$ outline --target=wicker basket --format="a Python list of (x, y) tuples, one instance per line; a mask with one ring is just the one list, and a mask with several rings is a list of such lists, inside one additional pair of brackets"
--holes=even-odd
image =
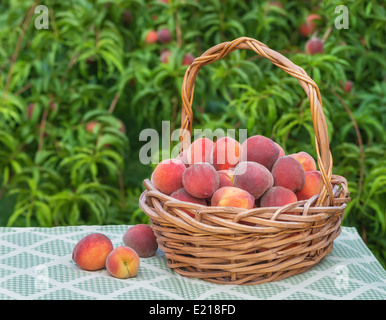
[[(346, 205), (350, 201), (346, 178), (332, 174), (332, 157), (330, 151), (326, 124), (319, 89), (313, 80), (307, 75), (305, 71), (280, 54), (270, 49), (262, 43), (252, 38), (242, 37), (230, 42), (221, 43), (211, 48), (194, 60), (186, 72), (182, 86), (182, 98), (183, 106), (181, 122), (181, 140), (186, 130), (192, 132), (192, 105), (195, 79), (201, 67), (222, 58), (237, 49), (251, 49), (297, 79), (309, 98), (312, 117), (315, 133), (317, 160), (322, 179), (321, 193), (307, 200), (300, 201), (281, 207), (273, 207), (255, 208), (250, 210), (230, 207), (213, 207), (179, 201), (158, 191), (147, 178), (144, 182), (146, 189), (139, 198), (139, 206), (148, 216), (160, 247), (164, 251), (169, 267), (185, 277), (198, 278), (216, 283), (252, 285), (279, 280), (305, 271), (316, 264), (332, 251), (333, 241), (340, 233), (340, 227)], [(296, 215), (282, 214), (284, 212), (300, 213)], [(186, 211), (194, 213), (194, 219)]]

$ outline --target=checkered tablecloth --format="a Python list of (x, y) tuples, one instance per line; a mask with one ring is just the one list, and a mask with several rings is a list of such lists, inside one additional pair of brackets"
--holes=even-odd
[(158, 249), (154, 257), (141, 258), (139, 272), (135, 278), (119, 279), (110, 276), (105, 269), (93, 272), (81, 270), (72, 260), (72, 250), (76, 243), (87, 234), (94, 232), (101, 232), (108, 236), (115, 246), (123, 245), (122, 236), (129, 226), (119, 225), (108, 225), (106, 226), (79, 226), (44, 228), (0, 228), (0, 299), (24, 299), (75, 300), (95, 299), (186, 300), (241, 300), (272, 299), (276, 300), (289, 299), (303, 300), (326, 299), (332, 300), (343, 299), (384, 300), (386, 296), (386, 272), (360, 238), (355, 228), (342, 227), (342, 233), (334, 242), (333, 251), (317, 265), (302, 274), (293, 276), (283, 280), (264, 284), (247, 286), (214, 284), (203, 280), (183, 277), (168, 268), (163, 252)]

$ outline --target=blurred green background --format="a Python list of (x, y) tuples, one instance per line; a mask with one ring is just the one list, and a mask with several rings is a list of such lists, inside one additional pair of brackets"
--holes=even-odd
[[(328, 127), (334, 164), (333, 173), (347, 177), (352, 200), (347, 207), (343, 225), (356, 227), (365, 242), (384, 266), (386, 259), (386, 136), (385, 61), (386, 19), (384, 4), (379, 1), (258, 1), (226, 0), (114, 1), (98, 0), (46, 1), (8, 0), (0, 3), (0, 226), (48, 226), (90, 224), (132, 224), (149, 221), (138, 207), (138, 198), (144, 188), (142, 181), (150, 176), (153, 166), (140, 164), (138, 153), (145, 142), (139, 140), (139, 133), (146, 128), (161, 130), (161, 120), (171, 120), (171, 130), (179, 128), (181, 105), (180, 93), (183, 76), (191, 60), (216, 44), (243, 36), (255, 38), (284, 55), (304, 69), (319, 86)], [(260, 134), (270, 137), (283, 146), (287, 153), (305, 151), (316, 157), (313, 128), (307, 98), (297, 80), (251, 51), (239, 50), (201, 70), (196, 82), (194, 106), (194, 128), (246, 128), (249, 135)], [(336, 29), (335, 22), (343, 12), (334, 11), (341, 3), (348, 9), (349, 29)], [(307, 41), (315, 36), (324, 44), (320, 53), (312, 54), (305, 50)], [(44, 5), (49, 11), (34, 11), (36, 5)], [(48, 29), (41, 28), (45, 16)]]

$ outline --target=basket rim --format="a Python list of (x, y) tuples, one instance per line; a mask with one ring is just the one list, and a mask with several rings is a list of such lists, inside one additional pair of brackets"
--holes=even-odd
[[(258, 232), (267, 233), (288, 230), (297, 231), (306, 229), (313, 225), (313, 228), (321, 228), (326, 220), (335, 216), (343, 216), (348, 203), (350, 199), (347, 189), (343, 187), (335, 193), (338, 205), (331, 206), (313, 206), (317, 199), (317, 195), (307, 200), (298, 201), (282, 207), (261, 207), (249, 209), (230, 207), (223, 207), (207, 206), (178, 200), (157, 190), (150, 180), (145, 179), (144, 184), (146, 188), (141, 194), (139, 200), (139, 206), (150, 219), (159, 219), (164, 220), (173, 225), (179, 225), (184, 229), (190, 230), (199, 229), (208, 232), (220, 233), (225, 234), (243, 232)], [(343, 186), (346, 180), (342, 177), (334, 175), (336, 181), (341, 181)], [(242, 223), (253, 221), (256, 225), (247, 225)], [(194, 212), (194, 217), (188, 214), (187, 211)], [(152, 203), (154, 210), (148, 203)], [(284, 212), (289, 212), (295, 214), (288, 214)], [(212, 224), (204, 223), (203, 220)]]

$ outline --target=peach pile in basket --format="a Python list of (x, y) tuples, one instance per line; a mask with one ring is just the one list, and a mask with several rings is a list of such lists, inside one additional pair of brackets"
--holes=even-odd
[(169, 159), (161, 161), (154, 170), (151, 177), (152, 184), (161, 192), (178, 200), (210, 206), (216, 206), (235, 207), (249, 209), (256, 207), (280, 207), (301, 200), (306, 200), (320, 192), (321, 175), (312, 156), (303, 151), (286, 156), (282, 147), (271, 139), (261, 135), (256, 135), (248, 138), (241, 144), (233, 138), (227, 137), (219, 138), (215, 143), (207, 138), (200, 138), (193, 141), (188, 149), (179, 154), (176, 159)]

